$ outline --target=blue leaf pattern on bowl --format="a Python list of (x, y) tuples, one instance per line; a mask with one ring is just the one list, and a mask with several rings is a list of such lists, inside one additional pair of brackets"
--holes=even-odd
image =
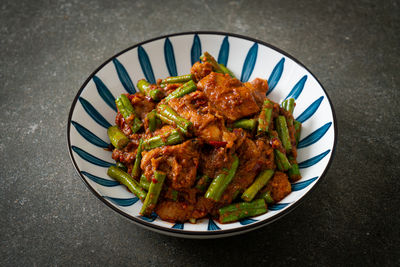
[(214, 220), (210, 218), (208, 224), (207, 230), (210, 231), (220, 230), (220, 226), (219, 228), (214, 221), (212, 221)]
[(296, 118), (296, 120), (302, 123), (309, 119), (317, 110), (319, 107), (324, 97), (325, 96), (322, 96), (315, 101), (301, 114)]
[(307, 187), (308, 186), (317, 179), (318, 179), (318, 177), (314, 177), (314, 178), (309, 179), (305, 181), (295, 183), (291, 184), (292, 191), (298, 191), (303, 189)]
[(71, 146), (72, 150), (78, 154), (81, 158), (89, 162), (98, 166), (104, 167), (108, 167), (107, 168), (114, 165), (113, 163), (107, 162), (92, 155), (78, 147), (74, 146)]
[(103, 198), (110, 200), (112, 202), (117, 205), (127, 207), (125, 206), (130, 206), (136, 203), (139, 199), (138, 197), (122, 199), (123, 198), (116, 198), (107, 196), (103, 196)]
[(78, 123), (74, 121), (71, 121), (71, 123), (76, 129), (80, 134), (83, 137), (88, 141), (93, 144), (99, 147), (106, 148), (110, 147), (109, 146), (109, 144), (105, 142), (101, 139), (95, 135), (87, 129)]
[(151, 83), (151, 84), (155, 84), (156, 82), (153, 71), (152, 66), (150, 62), (149, 58), (145, 50), (142, 46), (139, 46), (138, 49), (138, 56), (141, 67), (147, 81)]
[(225, 37), (222, 42), (219, 53), (218, 58), (218, 63), (223, 64), (226, 66), (227, 66), (228, 59), (229, 55), (229, 45), (228, 36), (225, 36)]
[(278, 204), (273, 204), (268, 206), (268, 210), (275, 211), (280, 210), (284, 208), (291, 203), (276, 203)]
[(97, 123), (107, 129), (112, 125), (94, 108), (88, 101), (81, 97), (79, 97), (79, 100), (84, 109), (90, 117), (94, 119)]
[(97, 90), (99, 94), (108, 106), (110, 106), (116, 113), (117, 111), (117, 110), (114, 97), (102, 81), (101, 79), (94, 75), (93, 80), (96, 86)]
[(191, 63), (192, 65), (198, 61), (201, 60), (199, 59), (202, 53), (201, 42), (199, 36), (196, 34), (195, 34), (193, 39), (193, 43), (191, 49)]
[(243, 219), (238, 222), (242, 225), (246, 225), (251, 224), (258, 221), (259, 220), (249, 219)]
[(241, 78), (240, 80), (243, 82), (247, 82), (249, 79), (254, 69), (256, 63), (258, 51), (258, 44), (256, 43), (255, 42), (251, 48), (250, 48), (248, 52), (242, 69)]
[(330, 123), (327, 123), (312, 133), (303, 139), (298, 143), (298, 148), (302, 148), (306, 147), (315, 143), (324, 136), (332, 124), (332, 122), (328, 122)]
[(164, 56), (165, 60), (169, 73), (170, 76), (178, 76), (177, 71), (174, 53), (174, 50), (169, 38), (166, 38), (164, 44)]
[(328, 155), (331, 150), (329, 149), (324, 152), (318, 155), (311, 158), (300, 163), (298, 163), (299, 168), (307, 168), (314, 165), (324, 158), (327, 154)]
[(268, 84), (269, 88), (267, 94), (267, 95), (271, 93), (278, 83), (282, 75), (284, 68), (285, 57), (284, 59), (282, 56), (282, 58), (276, 65), (270, 75), (268, 79)]
[(285, 99), (292, 98), (297, 99), (301, 93), (304, 87), (305, 83), (307, 79), (307, 75), (304, 75), (296, 84), (288, 95)]
[(136, 90), (132, 81), (129, 75), (124, 66), (120, 63), (118, 59), (115, 58), (111, 61), (113, 61), (116, 71), (120, 81), (123, 86), (128, 93), (132, 94), (136, 93)]
[(172, 228), (175, 229), (182, 229), (180, 230), (184, 229), (184, 224), (182, 223), (177, 223), (173, 225)]
[(91, 174), (87, 172), (83, 171), (81, 173), (85, 175), (87, 177), (94, 182), (95, 182), (103, 186), (110, 187), (112, 187), (120, 185), (120, 183), (118, 181), (105, 179)]

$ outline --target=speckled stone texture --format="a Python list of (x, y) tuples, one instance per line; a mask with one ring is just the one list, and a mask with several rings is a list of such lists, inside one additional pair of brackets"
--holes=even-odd
[[(192, 1), (23, 1), (1, 0), (0, 5), (0, 193), (0, 266), (89, 265), (125, 266), (129, 265), (146, 266), (222, 266), (226, 265), (257, 266), (307, 265), (324, 266), (400, 265), (400, 176), (399, 152), (400, 146), (399, 70), (400, 44), (399, 1)], [(74, 96), (89, 74), (109, 57), (138, 42), (165, 34), (195, 30), (214, 30), (242, 34), (268, 42), (291, 54), (305, 64), (323, 84), (331, 98), (336, 111), (339, 133), (335, 158), (327, 175), (299, 207), (278, 221), (248, 234), (217, 240), (187, 240), (165, 236), (142, 229), (116, 213), (98, 200), (86, 187), (75, 172), (67, 152), (66, 135), (67, 116)]]

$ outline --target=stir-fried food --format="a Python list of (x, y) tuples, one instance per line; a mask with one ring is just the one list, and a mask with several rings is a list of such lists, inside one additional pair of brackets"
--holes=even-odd
[(190, 74), (158, 80), (156, 84), (151, 84), (145, 80), (139, 80), (137, 86), (140, 92), (131, 95), (123, 94), (115, 100), (118, 111), (114, 125), (108, 129), (108, 135), (113, 146), (112, 157), (117, 163), (109, 168), (108, 175), (125, 186), (143, 202), (141, 215), (150, 216), (154, 211), (161, 219), (172, 222), (193, 222), (209, 215), (223, 223), (228, 223), (267, 212), (267, 206), (280, 201), (291, 192), (291, 183), (301, 178), (296, 158), (301, 126), (292, 116), (295, 105), (293, 98), (284, 100), (280, 105), (267, 98), (268, 84), (266, 80), (257, 78), (250, 82), (242, 83), (223, 64), (218, 64), (212, 56), (206, 52), (192, 67)]

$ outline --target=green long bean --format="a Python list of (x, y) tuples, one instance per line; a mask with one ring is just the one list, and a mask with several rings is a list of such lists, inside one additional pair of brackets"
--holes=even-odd
[(116, 105), (119, 111), (125, 119), (127, 119), (131, 116), (133, 115), (134, 117), (132, 125), (130, 125), (132, 132), (135, 133), (141, 128), (142, 124), (130, 101), (125, 94), (121, 94), (121, 96), (115, 100)]
[(211, 184), (208, 188), (205, 194), (205, 198), (212, 199), (217, 202), (220, 200), (223, 193), (234, 177), (239, 164), (239, 160), (237, 156), (233, 154), (233, 161), (231, 166), (229, 170), (224, 169), (223, 172), (218, 175), (214, 179), (211, 183)]
[(136, 155), (134, 165), (132, 171), (132, 176), (134, 179), (138, 179), (140, 175), (140, 165), (142, 157), (143, 141), (143, 139), (140, 139), (139, 144), (138, 146)]
[(244, 201), (248, 202), (252, 201), (261, 188), (263, 188), (268, 182), (273, 175), (274, 174), (274, 170), (269, 170), (269, 169), (261, 172), (257, 177), (251, 186), (247, 188), (241, 197)]
[(176, 125), (179, 129), (180, 131), (186, 135), (190, 132), (189, 131), (193, 124), (189, 121), (179, 116), (176, 112), (176, 111), (167, 105), (163, 104), (159, 104), (157, 107), (157, 117), (161, 119), (163, 122), (171, 125), (174, 126)]
[(158, 171), (154, 171), (154, 178), (153, 178), (151, 183), (147, 194), (142, 207), (140, 214), (144, 216), (149, 216), (154, 209), (158, 201), (166, 176), (166, 174), (162, 172)]
[(288, 154), (291, 151), (292, 147), (287, 124), (285, 116), (279, 115), (277, 119), (276, 120), (276, 126), (278, 134), (279, 137), (282, 142), (282, 144)]
[(108, 136), (113, 146), (117, 148), (117, 149), (121, 149), (125, 147), (129, 142), (129, 138), (121, 131), (119, 130), (118, 126), (110, 126), (107, 131)]
[(143, 144), (143, 148), (146, 150), (150, 150), (159, 147), (169, 145), (173, 145), (181, 143), (184, 140), (180, 133), (176, 130), (172, 130), (171, 132), (168, 132), (162, 135), (158, 135), (145, 140), (144, 140)]
[(220, 214), (219, 221), (222, 223), (227, 223), (232, 222), (248, 217), (259, 215), (267, 212), (267, 207), (265, 203), (264, 199), (258, 199), (251, 202), (244, 202), (232, 204), (219, 209), (219, 216)]
[(107, 174), (112, 178), (124, 185), (141, 200), (143, 201), (146, 197), (146, 192), (140, 186), (138, 182), (136, 181), (127, 173), (115, 166), (110, 166), (108, 169)]
[(273, 104), (269, 99), (265, 99), (258, 119), (258, 127), (257, 132), (267, 134), (269, 130), (269, 126), (272, 118)]
[(165, 103), (168, 103), (171, 99), (183, 97), (185, 95), (195, 91), (197, 88), (197, 87), (193, 80), (191, 80), (185, 83), (181, 86), (176, 89), (165, 98)]

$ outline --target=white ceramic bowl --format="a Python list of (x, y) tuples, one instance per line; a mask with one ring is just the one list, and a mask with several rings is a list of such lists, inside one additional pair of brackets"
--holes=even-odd
[[(77, 93), (70, 110), (67, 133), (69, 153), (76, 170), (89, 189), (104, 203), (119, 213), (141, 226), (161, 233), (190, 238), (213, 238), (243, 233), (263, 226), (281, 217), (297, 206), (302, 198), (312, 189), (325, 174), (332, 160), (336, 144), (337, 128), (333, 107), (325, 90), (316, 78), (305, 66), (288, 54), (262, 41), (234, 34), (217, 32), (188, 32), (159, 37), (135, 45), (117, 54), (105, 62), (90, 75)], [(220, 224), (210, 218), (200, 220), (195, 224), (175, 224), (163, 221), (155, 215), (152, 219), (139, 216), (141, 202), (122, 185), (108, 177), (106, 173), (108, 167), (114, 163), (110, 152), (103, 149), (109, 145), (106, 128), (114, 123), (116, 112), (114, 99), (122, 93), (132, 93), (136, 91), (135, 85), (138, 80), (144, 78), (153, 83), (158, 78), (187, 74), (191, 66), (204, 51), (208, 51), (233, 71), (235, 75), (243, 81), (251, 80), (257, 77), (268, 79), (269, 86), (268, 97), (274, 101), (279, 102), (288, 97), (294, 97), (297, 103), (293, 116), (303, 124), (298, 152), (298, 160), (302, 179), (292, 185), (292, 193), (279, 203), (268, 207), (269, 211), (265, 214), (230, 224)]]

